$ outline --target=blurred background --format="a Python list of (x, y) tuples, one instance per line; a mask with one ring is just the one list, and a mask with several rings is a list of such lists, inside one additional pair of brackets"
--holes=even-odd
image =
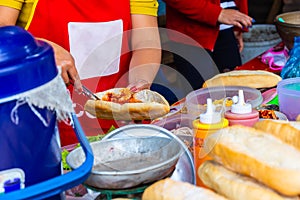
[[(274, 22), (277, 15), (287, 12), (300, 11), (300, 0), (248, 0), (248, 9), (249, 15), (256, 20), (256, 21), (247, 33), (243, 33), (244, 47), (243, 51), (241, 53), (242, 65), (247, 64), (261, 54), (271, 48), (281, 43), (282, 40), (278, 33)], [(176, 67), (173, 61), (173, 56), (172, 52), (166, 51), (164, 47), (168, 45), (168, 37), (165, 31), (161, 28), (161, 40), (163, 49), (162, 54), (162, 66), (169, 66), (165, 69), (161, 68), (156, 79), (157, 83), (163, 83), (164, 87), (163, 88), (157, 85), (152, 87), (153, 90), (163, 93), (169, 102), (174, 102), (187, 94), (191, 89), (180, 90), (177, 88), (182, 88), (182, 84), (178, 80), (178, 75), (175, 70), (169, 70), (178, 68)], [(158, 15), (158, 21), (159, 27), (165, 28), (166, 24), (166, 7), (163, 0), (158, 0), (159, 4)], [(165, 94), (167, 90), (169, 94)]]
[(256, 21), (256, 23), (263, 24), (261, 23), (273, 24), (275, 16), (281, 13), (286, 12), (295, 11), (299, 11), (300, 9), (300, 1), (298, 0), (248, 0), (249, 11), (249, 15), (253, 17)]
[[(253, 17), (256, 21), (255, 25), (256, 24), (264, 24), (273, 25), (275, 17), (279, 14), (287, 12), (298, 11), (300, 10), (300, 0), (248, 0), (249, 14), (249, 16)], [(160, 4), (158, 12), (158, 22), (160, 27), (165, 27), (166, 19), (165, 12), (165, 4), (162, 0), (158, 0), (159, 4)], [(164, 64), (168, 64), (172, 63), (172, 54), (168, 52), (164, 52), (162, 61)], [(168, 39), (163, 34), (162, 37), (162, 42), (166, 42)]]

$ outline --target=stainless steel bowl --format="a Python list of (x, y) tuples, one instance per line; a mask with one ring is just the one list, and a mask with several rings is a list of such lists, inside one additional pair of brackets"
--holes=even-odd
[(174, 180), (183, 181), (181, 182), (186, 182), (196, 185), (196, 174), (194, 164), (194, 160), (192, 155), (190, 151), (184, 142), (177, 136), (170, 131), (162, 127), (156, 125), (148, 124), (137, 124), (135, 125), (130, 125), (124, 126), (113, 131), (106, 135), (102, 140), (107, 140), (117, 138), (143, 137), (156, 136), (162, 137), (166, 137), (177, 141), (181, 146), (184, 151), (181, 155), (170, 178)]
[[(151, 182), (161, 179), (171, 174), (174, 169), (177, 162), (183, 151), (181, 144), (175, 139), (168, 137), (163, 137), (160, 135), (135, 135), (124, 138), (116, 138), (106, 139), (96, 142), (91, 143), (94, 156), (94, 163), (92, 171), (89, 177), (85, 182), (86, 185), (96, 188), (103, 189), (124, 189)], [(81, 148), (77, 148), (70, 153), (67, 157), (66, 160), (72, 169), (76, 169), (86, 159)]]

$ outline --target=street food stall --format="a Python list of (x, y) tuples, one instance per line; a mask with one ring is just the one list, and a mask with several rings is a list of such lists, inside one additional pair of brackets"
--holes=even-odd
[[(300, 173), (298, 163), (300, 156), (298, 140), (300, 132), (300, 122), (295, 121), (300, 112), (298, 104), (300, 97), (298, 96), (293, 103), (293, 110), (298, 113), (296, 116), (288, 111), (283, 111), (282, 94), (282, 85), (299, 84), (299, 78), (282, 80), (279, 69), (270, 69), (269, 65), (261, 61), (260, 55), (241, 66), (237, 67), (235, 71), (216, 76), (206, 82), (202, 88), (191, 92), (184, 98), (170, 106), (167, 112), (156, 118), (142, 124), (131, 124), (118, 128), (104, 136), (103, 142), (115, 138), (127, 139), (133, 136), (160, 136), (165, 135), (180, 139), (180, 143), (186, 153), (178, 158), (178, 162), (173, 167), (169, 175), (163, 175), (157, 180), (141, 184), (128, 188), (122, 188), (113, 189), (113, 185), (108, 188), (91, 186), (88, 182), (83, 184), (102, 198), (114, 199), (121, 196), (130, 199), (194, 199), (204, 198), (221, 199), (252, 199), (258, 196), (264, 199), (298, 199), (299, 192), (298, 179)], [(219, 127), (201, 122), (201, 115), (207, 113), (212, 115), (207, 116), (202, 119), (218, 118), (216, 114), (208, 113), (213, 104), (216, 111), (223, 113), (220, 117), (224, 120)], [(300, 95), (296, 86), (290, 94)], [(237, 106), (238, 113), (233, 111), (234, 104), (239, 104), (244, 106)], [(283, 42), (274, 47), (282, 50)], [(94, 170), (94, 174), (101, 176), (101, 172)], [(289, 137), (281, 133), (290, 133)], [(234, 116), (237, 121), (227, 116)], [(288, 152), (283, 157), (281, 152)], [(235, 114), (228, 115), (229, 110)], [(286, 175), (278, 177), (277, 173)], [(231, 188), (237, 188), (234, 193)]]

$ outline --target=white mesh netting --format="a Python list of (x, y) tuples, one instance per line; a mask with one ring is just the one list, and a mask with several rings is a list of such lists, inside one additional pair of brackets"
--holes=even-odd
[(43, 85), (33, 89), (20, 94), (15, 95), (5, 99), (1, 99), (0, 103), (3, 102), (7, 102), (12, 100), (16, 100), (16, 104), (11, 112), (11, 119), (16, 125), (19, 122), (18, 109), (21, 105), (27, 104), (35, 115), (40, 119), (45, 126), (49, 126), (48, 125), (36, 108), (42, 108), (40, 109), (46, 108), (56, 113), (57, 119), (59, 121), (63, 121), (68, 124), (73, 123), (69, 121), (71, 118), (71, 113), (74, 112), (72, 105), (72, 101), (70, 95), (59, 72), (58, 75), (52, 80)]

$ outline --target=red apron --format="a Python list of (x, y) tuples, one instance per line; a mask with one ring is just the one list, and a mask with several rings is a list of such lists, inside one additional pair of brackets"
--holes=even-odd
[[(68, 22), (107, 22), (121, 19), (123, 23), (123, 32), (131, 29), (130, 3), (129, 0), (115, 2), (110, 0), (60, 0), (39, 0), (31, 23), (28, 30), (30, 32), (36, 37), (44, 38), (60, 45), (69, 51)], [(95, 92), (99, 92), (105, 90), (116, 87), (123, 87), (127, 86), (128, 80), (127, 73), (129, 68), (129, 64), (131, 56), (129, 49), (129, 39), (130, 35), (126, 33), (123, 34), (119, 71), (118, 73), (103, 77), (99, 77), (82, 80), (82, 83)], [(85, 133), (88, 136), (96, 135), (104, 133), (113, 125), (117, 128), (119, 123), (115, 122), (112, 120), (99, 120), (93, 117), (84, 111), (83, 107), (87, 99), (83, 95), (79, 95), (70, 88), (70, 90), (73, 102), (75, 106), (75, 111)], [(72, 127), (61, 122), (59, 125), (59, 129), (62, 146), (78, 142)]]

